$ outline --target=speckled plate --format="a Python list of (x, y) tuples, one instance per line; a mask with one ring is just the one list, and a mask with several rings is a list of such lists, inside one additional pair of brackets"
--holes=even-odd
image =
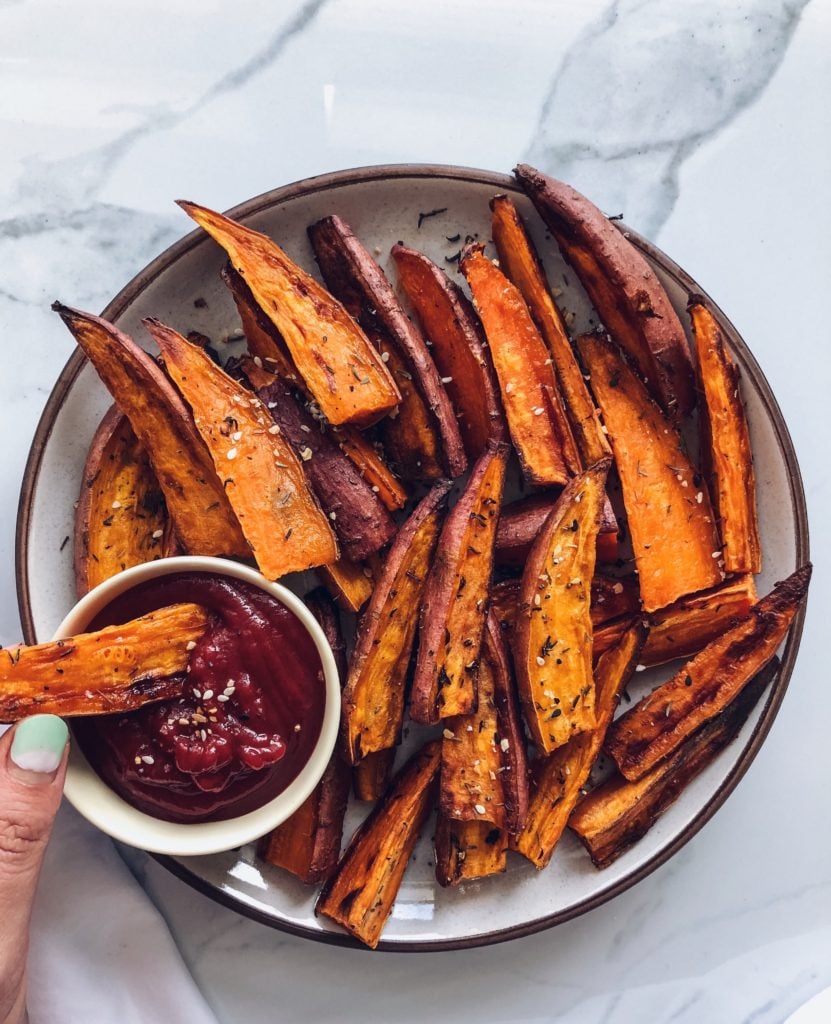
[[(592, 909), (637, 882), (679, 850), (718, 809), (744, 774), (767, 734), (783, 698), (796, 656), (802, 627), (800, 613), (785, 644), (779, 674), (733, 744), (694, 782), (643, 840), (606, 870), (598, 872), (570, 833), (564, 837), (550, 867), (541, 874), (513, 853), (506, 875), (443, 891), (433, 879), (428, 829), (410, 865), (380, 947), (389, 950), (437, 950), (488, 944), (541, 930)], [(458, 234), (490, 238), (488, 201), (496, 192), (511, 192), (528, 220), (553, 284), (563, 290), (560, 301), (574, 315), (574, 331), (589, 328), (590, 307), (529, 204), (509, 177), (483, 171), (441, 166), (385, 166), (334, 173), (281, 188), (237, 206), (230, 215), (274, 236), (306, 269), (315, 270), (305, 226), (328, 213), (340, 213), (384, 264), (391, 245), (399, 240), (423, 250), (440, 264), (452, 269)], [(78, 494), (86, 450), (110, 398), (86, 360), (77, 352), (63, 369), (48, 402), (33, 443), (22, 488), (17, 535), (17, 576), (20, 607), (27, 643), (50, 636), (74, 601), (71, 544), (59, 550), (63, 538), (72, 534), (73, 506)], [(765, 564), (757, 587), (763, 593), (808, 558), (808, 530), (800, 473), (788, 432), (770, 387), (745, 342), (713, 303), (742, 371), (758, 481), (760, 521)], [(103, 315), (145, 344), (140, 318), (155, 315), (183, 332), (196, 329), (219, 342), (238, 328), (235, 308), (219, 277), (224, 255), (200, 230), (186, 236), (151, 263), (109, 304)], [(313, 892), (280, 871), (258, 861), (253, 846), (203, 858), (159, 859), (175, 874), (204, 893), (268, 925), (321, 941), (355, 946), (354, 940), (313, 915)], [(630, 237), (652, 263), (683, 319), (688, 292), (704, 290), (664, 254), (632, 232)], [(667, 668), (641, 674), (631, 689), (634, 697), (670, 674)], [(345, 831), (348, 836), (361, 814), (351, 807)]]

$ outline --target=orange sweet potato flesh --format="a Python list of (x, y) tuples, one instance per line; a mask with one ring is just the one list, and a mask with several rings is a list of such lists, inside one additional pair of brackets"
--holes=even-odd
[(137, 439), (127, 419), (114, 405), (105, 415), (96, 431), (88, 452), (75, 519), (74, 540), (74, 559), (76, 590), (79, 597), (110, 577), (127, 568), (163, 557), (174, 552), (176, 545), (161, 489), (146, 452)]
[(688, 342), (682, 325), (663, 287), (646, 259), (613, 223), (585, 197), (570, 186), (547, 176), (527, 165), (519, 165), (514, 172), (521, 186), (534, 204), (556, 240), (566, 261), (574, 268), (603, 323), (617, 343), (626, 350), (664, 411), (673, 418), (686, 416), (695, 406), (694, 376)]
[(333, 920), (370, 948), (377, 947), (385, 923), (390, 913), (413, 849), (432, 806), (440, 759), (440, 744), (434, 740), (421, 748), (396, 776), (387, 792), (353, 836), (336, 869), (324, 886), (316, 904), (315, 912)]
[(178, 204), (226, 251), (232, 266), (245, 280), (255, 303), (268, 317), (278, 332), (300, 376), (329, 422), (335, 424), (370, 425), (396, 408), (400, 399), (398, 389), (377, 352), (346, 310), (313, 277), (297, 266), (275, 242), (266, 236), (197, 204), (182, 201)]
[(741, 692), (726, 709), (699, 729), (671, 756), (633, 783), (616, 774), (592, 791), (578, 803), (569, 821), (569, 826), (587, 849), (595, 866), (600, 869), (607, 867), (645, 835), (655, 822), (678, 797), (685, 787), (717, 757), (735, 738), (778, 667), (778, 659), (774, 658)]
[(205, 609), (195, 604), (180, 604), (163, 608), (120, 625), (43, 644), (10, 648), (0, 652), (0, 722), (14, 722), (34, 714), (55, 714), (63, 717), (128, 712), (150, 702), (171, 699), (180, 695), (189, 655), (188, 647), (202, 636), (208, 626), (209, 616)]
[(381, 798), (388, 787), (396, 752), (394, 747), (368, 753), (353, 769), (353, 789), (356, 799), (366, 802), (373, 802)]
[(395, 511), (403, 508), (407, 499), (407, 491), (369, 440), (357, 430), (353, 428), (341, 428), (333, 433), (343, 451), (353, 462), (363, 477), (389, 511)]
[(590, 590), (595, 564), (596, 539), (600, 523), (609, 462), (606, 458), (568, 484), (531, 551), (522, 577), (513, 640), (514, 664), (526, 722), (536, 744), (547, 754), (570, 740), (573, 735), (595, 727), (595, 697), (592, 670), (592, 626), (590, 614)]
[(381, 568), (369, 605), (360, 619), (343, 698), (344, 732), (348, 759), (355, 765), (367, 754), (394, 747), (398, 742), (403, 719), (406, 681), (415, 637), (418, 613), (441, 525), (442, 509), (449, 487), (448, 483), (434, 485), (401, 528)]
[(477, 458), (490, 440), (500, 441), (508, 438), (494, 371), (487, 356), (480, 324), (467, 298), (447, 274), (421, 253), (398, 243), (390, 250), (402, 287), (431, 345), (431, 353), (456, 411), (467, 455), (471, 459)]
[(623, 495), (644, 608), (651, 612), (672, 603), (681, 597), (716, 585), (722, 580), (720, 545), (708, 496), (685, 451), (679, 433), (648, 395), (617, 349), (599, 335), (584, 335), (580, 340), (580, 350), (591, 376), (591, 386), (600, 406), (611, 441)]
[(508, 834), (486, 821), (456, 820), (440, 815), (437, 820), (434, 844), (435, 848), (436, 878), (440, 885), (446, 887), (503, 873), (507, 870)]
[(261, 571), (269, 579), (332, 562), (339, 556), (335, 537), (308, 484), (294, 451), (273, 423), (261, 401), (217, 367), (205, 352), (193, 345), (176, 332), (155, 320), (143, 322), (161, 349), (169, 374), (192, 410), (194, 422), (208, 448), (215, 468)]
[(420, 330), (405, 314), (384, 272), (344, 221), (336, 216), (329, 216), (309, 226), (308, 233), (324, 279), (333, 292), (361, 324), (387, 361), (387, 365), (398, 385), (402, 400), (398, 414), (383, 424), (384, 438), (406, 479), (432, 481), (444, 476), (455, 478), (465, 471), (467, 461), (459, 429), (450, 400)]
[(164, 495), (177, 537), (186, 553), (204, 555), (249, 556), (250, 550), (213, 467), (210, 456), (182, 399), (153, 359), (125, 334), (103, 319), (55, 303), (52, 308), (57, 311), (93, 365), (147, 453)]
[(722, 539), (725, 572), (758, 574), (761, 570), (761, 551), (756, 503), (756, 489), (749, 430), (741, 395), (739, 369), (731, 357), (718, 322), (700, 297), (693, 297), (688, 308), (692, 323), (698, 362), (698, 376), (703, 399), (701, 411), (702, 439)]
[(566, 744), (547, 757), (539, 759), (534, 767), (532, 793), (526, 825), (522, 832), (511, 839), (511, 848), (526, 857), (540, 870), (547, 866), (562, 835), (603, 745), (604, 739), (618, 703), (619, 695), (634, 672), (647, 631), (640, 621), (630, 619), (629, 624), (617, 644), (600, 658), (595, 669), (595, 727), (575, 736)]
[(589, 466), (610, 454), (610, 447), (602, 431), (599, 416), (575, 356), (561, 315), (550, 292), (543, 267), (526, 228), (512, 199), (502, 194), (491, 199), (493, 239), (499, 256), (501, 269), (522, 294), (531, 315), (550, 351), (563, 403), (583, 465)]
[(320, 581), (341, 608), (345, 611), (357, 614), (371, 597), (374, 585), (374, 577), (371, 569), (365, 564), (352, 562), (346, 559), (339, 560), (316, 568), (315, 572)]
[(624, 776), (631, 780), (639, 779), (678, 748), (695, 730), (724, 710), (743, 688), (772, 658), (787, 632), (806, 595), (812, 567), (808, 562), (751, 608), (749, 616), (733, 626), (682, 667), (677, 674), (635, 705), (612, 725), (605, 747)]
[(518, 290), (485, 255), (481, 245), (468, 245), (463, 252), (459, 265), (468, 282), (476, 309), (482, 322), (498, 380), (509, 431), (526, 480), (532, 484), (540, 486), (563, 484), (580, 469), (580, 460), (569, 425), (561, 406), (555, 375), (547, 349)]
[(474, 465), (465, 488), (445, 522), (422, 598), (419, 642), (410, 700), (410, 716), (416, 723), (431, 724), (450, 716), (472, 713), (476, 708), (476, 682), (492, 572), (494, 539), (502, 497), (507, 457), (507, 446), (491, 443)]

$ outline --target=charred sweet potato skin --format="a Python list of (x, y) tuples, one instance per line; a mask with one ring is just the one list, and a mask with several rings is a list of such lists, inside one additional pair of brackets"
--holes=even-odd
[(584, 380), (569, 340), (565, 325), (548, 286), (542, 264), (516, 207), (508, 196), (500, 195), (491, 200), (493, 238), (499, 255), (500, 267), (522, 295), (536, 325), (550, 350), (564, 406), (583, 465), (589, 466), (610, 454), (610, 448), (601, 428), (599, 416)]
[(153, 471), (146, 452), (137, 439), (127, 419), (114, 405), (105, 415), (94, 436), (88, 452), (75, 519), (74, 540), (74, 560), (76, 591), (79, 597), (123, 569), (169, 555), (175, 551), (176, 546), (162, 491)]
[(603, 741), (616, 709), (620, 693), (633, 674), (646, 634), (646, 629), (640, 621), (631, 618), (618, 643), (600, 658), (595, 669), (596, 702), (595, 709), (596, 724), (593, 728), (574, 737), (548, 757), (539, 759), (534, 767), (534, 783), (526, 825), (522, 832), (511, 840), (511, 848), (526, 857), (540, 870), (547, 866), (562, 835), (603, 745)]
[(245, 280), (255, 302), (269, 318), (283, 339), (298, 373), (331, 424), (353, 423), (362, 426), (370, 425), (397, 407), (400, 397), (396, 386), (378, 354), (341, 304), (312, 277), (295, 264), (275, 242), (266, 236), (196, 204), (180, 200), (179, 205), (225, 250), (233, 267)]
[[(396, 380), (404, 400), (398, 416), (384, 428), (393, 433), (400, 445), (398, 455), (414, 479), (431, 480), (443, 475), (455, 478), (465, 471), (467, 463), (461, 436), (452, 406), (421, 332), (407, 317), (383, 271), (343, 220), (331, 215), (310, 226), (308, 233), (323, 276), (330, 288), (340, 297), (372, 337), (377, 337), (387, 353), (387, 364)], [(404, 436), (403, 430), (422, 420), (418, 436)], [(433, 460), (439, 465), (428, 470), (427, 462)]]
[(342, 926), (367, 946), (375, 948), (391, 910), (407, 865), (420, 832), (431, 809), (440, 762), (440, 743), (434, 740), (421, 748), (395, 777), (389, 789), (351, 839), (336, 869), (323, 887), (315, 907), (315, 913), (324, 915)]
[(725, 710), (694, 733), (671, 757), (657, 765), (634, 783), (620, 776), (614, 776), (593, 790), (578, 803), (569, 820), (569, 826), (588, 850), (594, 865), (599, 869), (607, 867), (643, 837), (689, 783), (715, 759), (735, 738), (778, 667), (778, 659), (774, 658), (739, 694)]
[(471, 245), (464, 249), (459, 265), (468, 282), (476, 309), (483, 324), (499, 385), (509, 431), (527, 482), (539, 486), (563, 484), (580, 469), (579, 458), (571, 431), (561, 406), (554, 371), (545, 345), (518, 290), (484, 254), (483, 246)]
[(605, 482), (609, 466), (609, 459), (596, 464), (571, 482), (561, 496), (532, 549), (522, 577), (513, 644), (514, 662), (525, 719), (535, 743), (547, 754), (568, 741), (573, 735), (595, 727), (594, 684), (592, 673), (592, 627), (590, 613), (590, 585), (594, 573), (596, 540), (603, 507)]
[(682, 325), (663, 287), (648, 262), (624, 235), (596, 206), (570, 186), (547, 176), (527, 165), (519, 165), (514, 172), (518, 181), (535, 206), (554, 236), (566, 261), (574, 268), (606, 328), (631, 357), (665, 412), (673, 418), (687, 416), (695, 406), (694, 376), (688, 342)]
[(403, 719), (406, 681), (416, 630), (418, 613), (431, 561), (438, 540), (443, 506), (449, 487), (448, 483), (434, 485), (402, 527), (385, 560), (369, 604), (360, 620), (343, 698), (344, 730), (349, 761), (355, 765), (367, 754), (394, 747), (398, 741)]
[(721, 550), (709, 497), (687, 455), (679, 433), (650, 398), (642, 384), (608, 340), (596, 335), (583, 335), (578, 345), (591, 376), (591, 386), (601, 410), (612, 444), (631, 535), (643, 605), (647, 611), (655, 611), (686, 595), (721, 583)]
[(170, 699), (180, 694), (189, 655), (188, 645), (203, 636), (209, 622), (208, 613), (197, 604), (179, 604), (160, 609), (126, 623), (48, 643), (5, 649), (0, 658), (0, 722), (14, 722), (33, 714), (54, 714), (64, 717), (82, 715), (122, 713), (136, 709), (149, 702)]
[(622, 774), (631, 781), (639, 779), (674, 751), (697, 729), (722, 711), (742, 689), (773, 657), (806, 595), (812, 569), (809, 562), (775, 587), (773, 591), (751, 608), (749, 616), (735, 625), (683, 666), (676, 675), (635, 705), (612, 725), (605, 748)]
[(434, 842), (437, 880), (441, 886), (446, 887), (503, 873), (507, 870), (508, 837), (506, 832), (485, 821), (458, 820), (439, 815), (437, 822)]
[(168, 512), (173, 520), (177, 537), (187, 554), (249, 556), (250, 550), (222, 487), (213, 471), (211, 459), (184, 403), (160, 368), (131, 338), (101, 318), (55, 303), (52, 308), (57, 311), (91, 362), (118, 406), (127, 417), (137, 437), (147, 452), (153, 469), (165, 496)]
[(424, 592), (420, 620), (420, 635), (410, 701), (410, 716), (418, 723), (433, 724), (441, 718), (474, 712), (476, 706), (476, 680), (493, 563), (493, 547), (502, 497), (507, 457), (506, 445), (490, 445), (474, 466), (464, 490), (445, 522)]
[(205, 353), (157, 320), (146, 320), (145, 325), (159, 345), (169, 373), (191, 407), (195, 423), (210, 452), (216, 475), (220, 478), (262, 574), (270, 579), (337, 560), (339, 552), (334, 534), (309, 487), (297, 457), (273, 423), (261, 401), (218, 368)]
[(724, 547), (724, 566), (727, 573), (759, 573), (761, 569), (761, 551), (756, 503), (756, 489), (749, 430), (741, 395), (739, 370), (729, 353), (723, 334), (713, 314), (700, 297), (694, 296), (688, 308), (696, 346), (699, 384), (703, 398), (701, 411), (703, 440), (706, 450), (705, 463), (709, 469), (712, 493)]
[(467, 455), (472, 460), (481, 454), (489, 441), (508, 440), (495, 374), (486, 354), (481, 328), (467, 298), (442, 270), (421, 253), (398, 243), (390, 250), (402, 287), (431, 345), (431, 353), (457, 414)]

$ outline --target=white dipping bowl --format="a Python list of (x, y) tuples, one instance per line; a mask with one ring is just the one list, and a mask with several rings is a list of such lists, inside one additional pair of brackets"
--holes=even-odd
[(264, 835), (290, 817), (310, 794), (323, 775), (335, 746), (339, 727), (341, 695), (338, 674), (333, 654), (321, 627), (299, 597), (282, 585), (268, 581), (258, 571), (241, 564), (214, 557), (182, 556), (158, 560), (125, 570), (94, 588), (76, 604), (57, 629), (54, 639), (61, 639), (83, 632), (96, 615), (122, 593), (146, 581), (176, 573), (197, 572), (229, 577), (254, 585), (269, 594), (293, 612), (314, 641), (323, 668), (325, 684), (325, 704), (320, 736), (308, 762), (284, 791), (257, 809), (222, 821), (182, 824), (162, 820), (136, 809), (110, 788), (92, 768), (77, 743), (71, 745), (65, 792), (72, 805), (95, 826), (119, 841), (151, 852), (176, 856), (206, 855), (238, 847)]

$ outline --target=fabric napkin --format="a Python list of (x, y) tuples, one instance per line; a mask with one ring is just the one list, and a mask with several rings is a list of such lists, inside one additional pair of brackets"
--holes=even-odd
[(197, 988), (164, 921), (118, 855), (111, 841), (84, 820), (64, 801), (49, 845), (33, 917), (29, 961), (29, 1024), (217, 1024), (217, 1020)]

